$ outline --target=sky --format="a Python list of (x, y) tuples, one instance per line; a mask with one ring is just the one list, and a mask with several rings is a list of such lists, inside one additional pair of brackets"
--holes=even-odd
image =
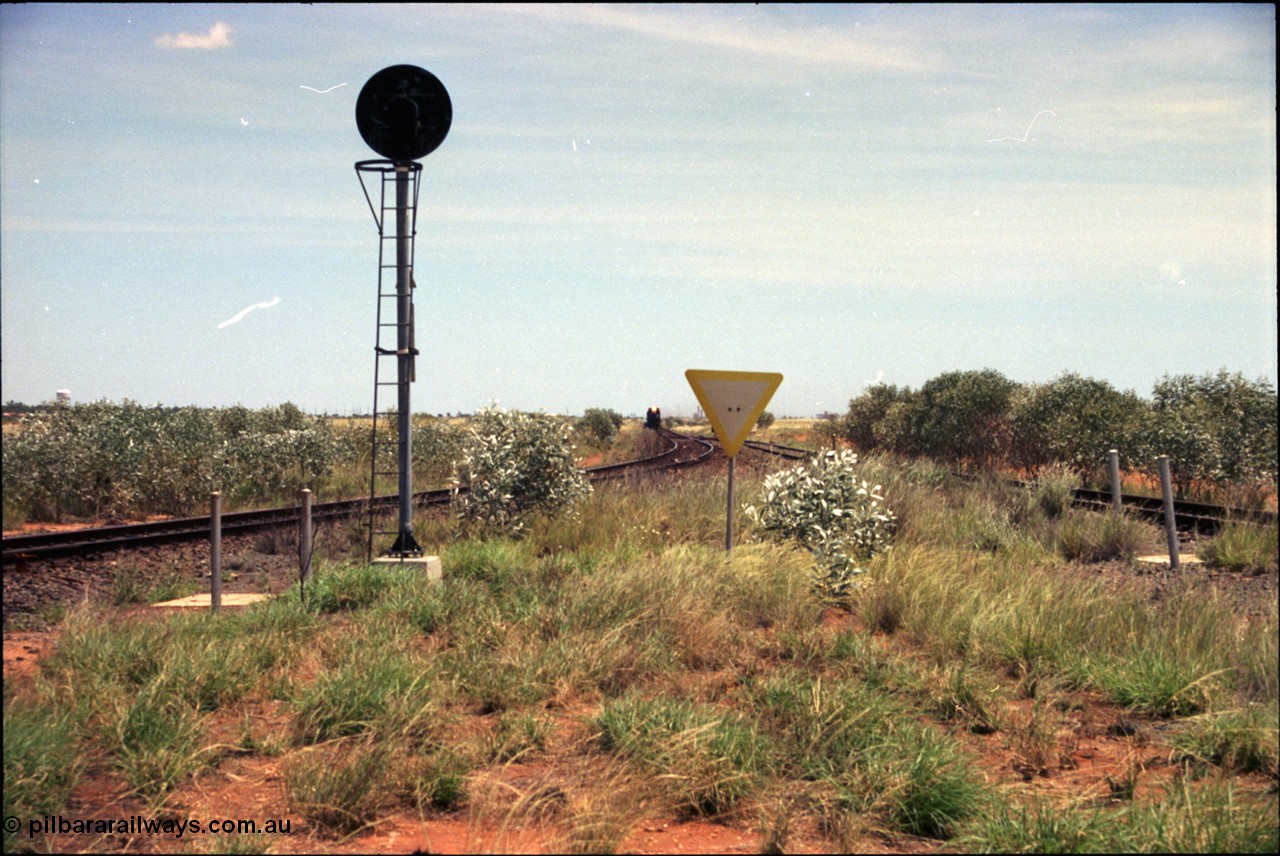
[(454, 116), (445, 141), (422, 161), (415, 255), (416, 413), (460, 413), (490, 406), (575, 415), (592, 408), (691, 416), (697, 405), (685, 369), (783, 373), (769, 410), (780, 417), (840, 413), (873, 382), (916, 388), (944, 372), (993, 368), (1018, 383), (1043, 383), (1070, 371), (1146, 396), (1164, 375), (1231, 372), (1277, 384), (1276, 27), (1274, 5), (330, 5), (54, 4), (0, 5), (0, 278), (3, 399), (37, 403), (70, 389), (73, 400), (259, 407), (291, 402), (311, 412), (369, 412), (373, 393), (378, 231), (353, 164), (378, 157), (358, 135), (353, 109), (364, 82), (386, 66), (409, 64), (431, 71), (448, 89)]

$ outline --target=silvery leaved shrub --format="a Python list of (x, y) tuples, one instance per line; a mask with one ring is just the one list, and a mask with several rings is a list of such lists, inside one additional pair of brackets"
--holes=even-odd
[(856, 586), (856, 577), (865, 572), (864, 564), (877, 554), (888, 550), (896, 517), (884, 504), (880, 485), (872, 485), (856, 476), (857, 454), (847, 451), (827, 452), (807, 463), (767, 476), (762, 487), (763, 499), (758, 506), (745, 506), (745, 513), (764, 537), (796, 542), (810, 550), (816, 559), (815, 585), (823, 595), (838, 599), (848, 594)]
[(566, 421), (551, 416), (490, 408), (476, 414), (463, 444), (461, 458), (455, 465), (453, 505), (455, 513), (464, 524), (475, 525), (483, 530), (515, 536), (521, 534), (529, 514), (536, 512), (554, 516), (569, 510), (592, 490), (589, 483), (575, 463), (572, 446), (568, 440), (572, 425)]

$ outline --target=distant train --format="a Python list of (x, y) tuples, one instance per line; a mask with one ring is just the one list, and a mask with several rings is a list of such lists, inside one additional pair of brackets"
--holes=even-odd
[(657, 429), (661, 427), (662, 418), (660, 408), (655, 405), (648, 408), (645, 421), (645, 428), (650, 429)]

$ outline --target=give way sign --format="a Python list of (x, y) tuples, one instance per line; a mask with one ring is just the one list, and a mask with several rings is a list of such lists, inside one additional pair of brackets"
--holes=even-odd
[(784, 377), (780, 373), (705, 370), (689, 369), (685, 375), (727, 456), (734, 458)]

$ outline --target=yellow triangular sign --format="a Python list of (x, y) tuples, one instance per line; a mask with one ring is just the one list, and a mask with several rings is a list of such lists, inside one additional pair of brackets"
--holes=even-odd
[(690, 369), (686, 371), (686, 377), (727, 456), (734, 458), (784, 377), (778, 373), (743, 372)]

